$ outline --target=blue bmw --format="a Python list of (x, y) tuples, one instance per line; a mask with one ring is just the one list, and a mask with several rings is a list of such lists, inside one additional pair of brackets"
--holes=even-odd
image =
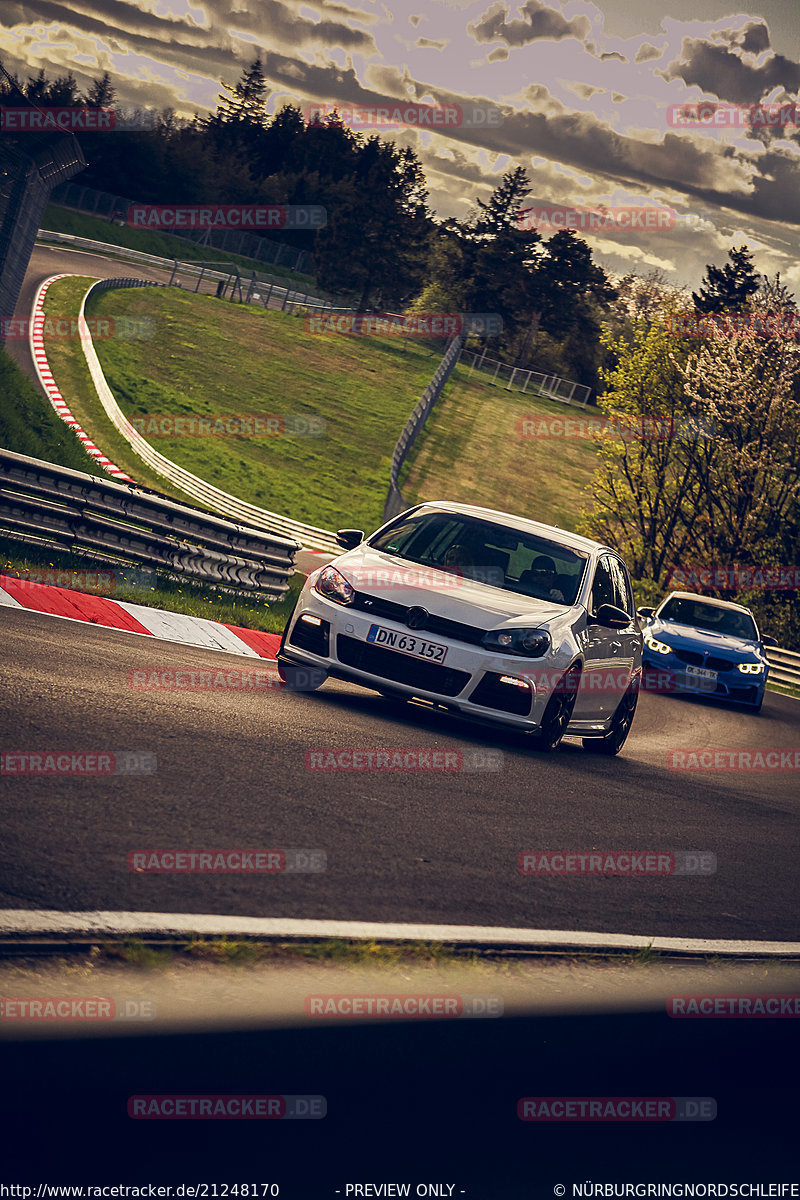
[(762, 705), (769, 669), (764, 646), (777, 644), (772, 638), (761, 637), (751, 611), (744, 606), (677, 590), (668, 595), (655, 610), (649, 607), (638, 608), (637, 614), (643, 621), (643, 668), (646, 680), (657, 680), (653, 690), (680, 691), (703, 694), (738, 703), (757, 713)]

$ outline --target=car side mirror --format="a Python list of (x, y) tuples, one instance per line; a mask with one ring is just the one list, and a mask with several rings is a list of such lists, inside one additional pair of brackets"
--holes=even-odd
[(628, 627), (631, 623), (631, 617), (623, 610), (613, 605), (607, 604), (602, 604), (594, 618), (594, 623), (601, 626), (616, 629), (620, 629)]
[(336, 535), (336, 542), (345, 549), (349, 550), (353, 549), (361, 543), (364, 539), (364, 531), (355, 529), (340, 529)]
[(764, 635), (761, 638), (761, 642), (763, 646), (768, 647), (777, 647), (778, 643), (776, 639), (770, 636)]
[(649, 606), (637, 608), (637, 616), (644, 618), (651, 618), (654, 612), (654, 608)]

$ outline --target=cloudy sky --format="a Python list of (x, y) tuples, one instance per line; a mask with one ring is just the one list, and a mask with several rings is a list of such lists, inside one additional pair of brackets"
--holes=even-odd
[(70, 0), (4, 0), (0, 7), (0, 60), (25, 78), (44, 66), (49, 77), (72, 70), (83, 87), (105, 70), (112, 72), (122, 103), (172, 108), (187, 115), (215, 108), (220, 79), (233, 84), (244, 64), (260, 53), (271, 90), (270, 111), (289, 101), (297, 105), (377, 106), (396, 101), (456, 104), (475, 118), (467, 125), (436, 132), (408, 128), (386, 135), (416, 148), (429, 181), (431, 205), (439, 216), (466, 216), (478, 195), (485, 199), (505, 171), (519, 162), (530, 172), (534, 202), (580, 207), (656, 205), (674, 210), (678, 219), (670, 229), (584, 233), (604, 267), (617, 274), (659, 267), (676, 283), (696, 286), (707, 262), (723, 263), (730, 245), (749, 244), (761, 272), (779, 273), (800, 301), (800, 127), (693, 126), (672, 124), (673, 107), (703, 101), (735, 106), (791, 104), (800, 98), (800, 0), (760, 0), (743, 12), (720, 0), (520, 0), (394, 0), (391, 9), (379, 0)]

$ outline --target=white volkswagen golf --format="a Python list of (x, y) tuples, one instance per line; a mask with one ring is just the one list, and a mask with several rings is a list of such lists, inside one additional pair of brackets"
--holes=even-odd
[(393, 698), (416, 699), (465, 716), (529, 731), (537, 748), (552, 751), (566, 734), (582, 736), (585, 749), (612, 755), (619, 752), (629, 733), (636, 708), (641, 675), (642, 646), (628, 570), (614, 549), (550, 526), (492, 510), (446, 502), (429, 502), (408, 510), (365, 539), (362, 530), (340, 530), (337, 539), (347, 552), (310, 574), (284, 632), (278, 657), (280, 675), (290, 689), (312, 691), (330, 676), (354, 682)]

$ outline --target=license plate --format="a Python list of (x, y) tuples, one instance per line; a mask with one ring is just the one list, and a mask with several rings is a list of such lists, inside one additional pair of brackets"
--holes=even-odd
[(413, 635), (404, 633), (377, 625), (372, 625), (369, 630), (366, 641), (379, 645), (385, 646), (399, 652), (404, 653), (430, 661), (440, 663), (444, 661), (447, 651), (447, 647), (422, 639)]
[(685, 666), (685, 672), (687, 676), (700, 680), (716, 683), (718, 678), (718, 672), (692, 666)]

